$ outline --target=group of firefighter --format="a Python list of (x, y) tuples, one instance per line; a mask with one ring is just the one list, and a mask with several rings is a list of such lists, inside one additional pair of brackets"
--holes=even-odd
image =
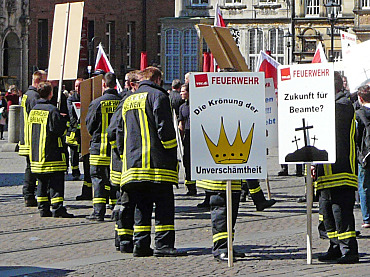
[[(86, 126), (91, 137), (89, 154), (82, 157), (84, 168), (84, 181), (81, 195), (75, 200), (93, 200), (93, 212), (85, 218), (94, 221), (104, 221), (107, 207), (113, 210), (112, 217), (115, 221), (115, 248), (123, 253), (133, 253), (134, 257), (158, 256), (179, 256), (188, 254), (175, 248), (175, 234), (174, 219), (175, 209), (173, 187), (178, 185), (178, 157), (176, 133), (171, 105), (171, 93), (162, 88), (162, 73), (157, 67), (147, 67), (146, 69), (126, 74), (124, 91), (120, 93), (116, 90), (117, 80), (114, 73), (97, 72), (103, 74), (102, 88), (104, 93), (90, 103), (86, 117)], [(32, 83), (22, 100), (24, 126), (19, 145), (19, 154), (26, 156), (27, 163), (23, 191), (26, 206), (37, 206), (41, 217), (55, 217), (70, 218), (75, 216), (69, 213), (63, 205), (64, 197), (64, 179), (69, 158), (66, 143), (70, 148), (72, 175), (76, 181), (80, 175), (78, 167), (81, 141), (80, 122), (73, 103), (80, 102), (80, 84), (83, 79), (76, 79), (74, 93), (65, 100), (67, 108), (58, 109), (53, 101), (57, 96), (52, 84), (46, 81), (46, 73), (42, 71), (35, 71)], [(201, 180), (197, 182), (197, 186), (206, 190), (205, 206), (210, 206), (212, 224), (213, 244), (212, 253), (217, 261), (228, 261), (227, 247), (226, 181)], [(232, 226), (235, 226), (240, 199), (246, 199), (245, 190), (249, 192), (259, 212), (275, 204), (276, 200), (266, 200), (257, 179), (232, 181)], [(187, 93), (179, 110), (188, 117), (179, 116), (180, 123), (184, 135), (184, 154), (189, 156), (189, 85), (187, 83), (179, 87)], [(194, 191), (194, 183), (189, 177), (190, 158), (185, 156), (186, 182), (191, 195)], [(151, 223), (154, 204), (155, 206), (155, 232), (154, 251), (151, 247)], [(243, 258), (246, 254), (234, 251), (234, 258)], [(179, 88), (172, 85), (172, 95)], [(337, 236), (332, 243), (339, 246)]]

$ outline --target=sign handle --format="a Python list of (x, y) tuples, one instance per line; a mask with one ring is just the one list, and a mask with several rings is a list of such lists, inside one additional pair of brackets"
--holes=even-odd
[(226, 188), (227, 208), (227, 223), (228, 243), (228, 267), (233, 267), (233, 252), (232, 231), (232, 197), (231, 180), (228, 180), (226, 184)]
[(306, 163), (306, 176), (307, 206), (307, 263), (308, 265), (312, 264), (312, 215), (313, 195), (313, 189), (311, 173), (311, 163)]
[(268, 200), (271, 200), (271, 193), (270, 188), (268, 175), (267, 174), (266, 183), (268, 196)]

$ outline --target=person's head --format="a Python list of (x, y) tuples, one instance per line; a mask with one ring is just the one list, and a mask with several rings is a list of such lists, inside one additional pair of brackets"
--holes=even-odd
[(128, 76), (129, 76), (129, 74), (128, 72), (125, 76), (124, 88), (128, 89), (126, 90), (131, 90), (130, 84)]
[(45, 71), (41, 70), (38, 70), (34, 72), (32, 76), (32, 85), (35, 87), (37, 87), (39, 83), (44, 82), (45, 82), (47, 77), (47, 73)]
[(160, 86), (161, 85), (162, 77), (162, 73), (158, 68), (151, 66), (150, 66), (139, 72), (140, 77), (140, 81), (147, 80), (149, 80), (155, 83)]
[(343, 87), (344, 89), (349, 90), (348, 81), (346, 76), (342, 75)]
[(92, 73), (93, 76), (104, 75), (107, 73), (105, 71), (101, 69), (98, 69), (96, 70)]
[(105, 90), (111, 88), (115, 88), (117, 84), (116, 81), (116, 75), (113, 73), (111, 72), (109, 72), (105, 74), (103, 78), (103, 89)]
[(172, 82), (172, 89), (178, 91), (180, 91), (181, 87), (181, 81), (178, 79), (174, 79)]
[(53, 94), (53, 88), (50, 82), (43, 82), (39, 83), (37, 90), (41, 98), (48, 100), (50, 100), (52, 98)]
[(12, 94), (16, 94), (18, 89), (17, 90), (17, 86), (15, 85), (10, 85), (8, 89), (8, 92)]
[(358, 94), (358, 99), (360, 103), (361, 104), (370, 103), (370, 87), (369, 85), (365, 85), (358, 88), (357, 96)]
[(79, 95), (80, 93), (80, 85), (83, 80), (82, 78), (77, 78), (79, 79), (76, 79), (74, 87), (74, 89)]
[(334, 74), (334, 81), (335, 89), (335, 93), (337, 93), (343, 90), (343, 82), (341, 74), (337, 71), (335, 71)]
[(126, 74), (126, 79), (131, 91), (134, 92), (138, 89), (140, 80), (140, 76), (137, 74), (141, 71), (137, 70), (135, 70)]
[(180, 92), (182, 99), (187, 100), (189, 99), (189, 83), (187, 83), (181, 86), (181, 92)]
[(185, 84), (188, 83), (189, 83), (190, 72), (189, 72), (185, 74), (184, 78), (185, 80)]

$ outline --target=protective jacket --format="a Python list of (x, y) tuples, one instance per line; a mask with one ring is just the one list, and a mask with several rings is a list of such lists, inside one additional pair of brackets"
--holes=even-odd
[(360, 163), (363, 168), (369, 168), (370, 164), (370, 108), (364, 106), (360, 106), (362, 107), (356, 111), (357, 131), (356, 143), (357, 147), (358, 162)]
[(116, 89), (107, 89), (103, 95), (91, 102), (89, 106), (88, 111), (86, 118), (86, 124), (88, 132), (92, 136), (90, 144), (90, 165), (102, 165), (109, 166), (110, 164), (111, 148), (108, 142), (107, 133), (107, 129), (109, 125), (110, 120), (118, 105), (121, 99), (121, 97), (118, 93)]
[[(196, 186), (203, 189), (211, 191), (226, 191), (226, 181), (222, 181), (206, 180), (199, 180), (197, 181), (196, 182)], [(231, 184), (231, 187), (232, 191), (241, 191), (241, 185), (242, 181), (240, 180), (233, 180)]]
[(178, 178), (177, 147), (176, 134), (173, 125), (172, 117), (169, 98), (166, 91), (151, 81), (142, 81), (139, 86), (139, 89), (133, 94), (127, 97), (124, 101), (122, 109), (122, 117), (118, 126), (118, 133), (117, 142), (118, 150), (123, 153), (122, 158), (123, 165), (122, 170), (121, 186), (131, 183), (148, 181), (158, 183), (178, 184)]
[(20, 133), (19, 151), (19, 155), (26, 156), (30, 155), (29, 154), (29, 140), (30, 142), (29, 136), (28, 117), (31, 110), (36, 104), (37, 101), (40, 97), (38, 93), (36, 88), (30, 85), (27, 91), (24, 95), (23, 95), (21, 104), (23, 112), (23, 117), (21, 117), (23, 128), (21, 128)]
[(80, 124), (80, 120), (77, 115), (75, 109), (73, 105), (74, 102), (80, 102), (80, 95), (76, 92), (67, 98), (67, 103), (69, 118), (69, 126), (67, 132), (66, 138), (66, 142), (68, 145), (75, 146), (80, 146), (81, 142)]
[(63, 146), (62, 138), (66, 130), (66, 119), (61, 116), (59, 110), (48, 101), (44, 99), (39, 99), (34, 107), (30, 112), (28, 121), (30, 136), (30, 153), (31, 171), (34, 173), (49, 173), (59, 171), (66, 171), (67, 168), (66, 163), (66, 158)]
[(342, 91), (336, 94), (335, 113), (336, 146), (336, 162), (333, 164), (319, 164), (317, 167), (317, 179), (315, 186), (317, 190), (342, 186), (348, 186), (357, 188), (358, 181), (357, 180), (356, 152), (355, 143), (355, 132), (356, 130), (354, 109), (350, 100), (345, 95)]

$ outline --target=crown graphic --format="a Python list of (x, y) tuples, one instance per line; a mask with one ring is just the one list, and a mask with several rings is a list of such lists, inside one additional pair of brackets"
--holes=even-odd
[(203, 134), (212, 157), (216, 164), (241, 164), (247, 162), (250, 154), (254, 129), (254, 122), (247, 137), (245, 141), (242, 140), (240, 125), (240, 121), (238, 121), (238, 127), (236, 135), (233, 143), (231, 146), (226, 134), (223, 122), (223, 118), (221, 116), (221, 127), (220, 134), (217, 145), (214, 144), (205, 131), (203, 125), (202, 128)]

